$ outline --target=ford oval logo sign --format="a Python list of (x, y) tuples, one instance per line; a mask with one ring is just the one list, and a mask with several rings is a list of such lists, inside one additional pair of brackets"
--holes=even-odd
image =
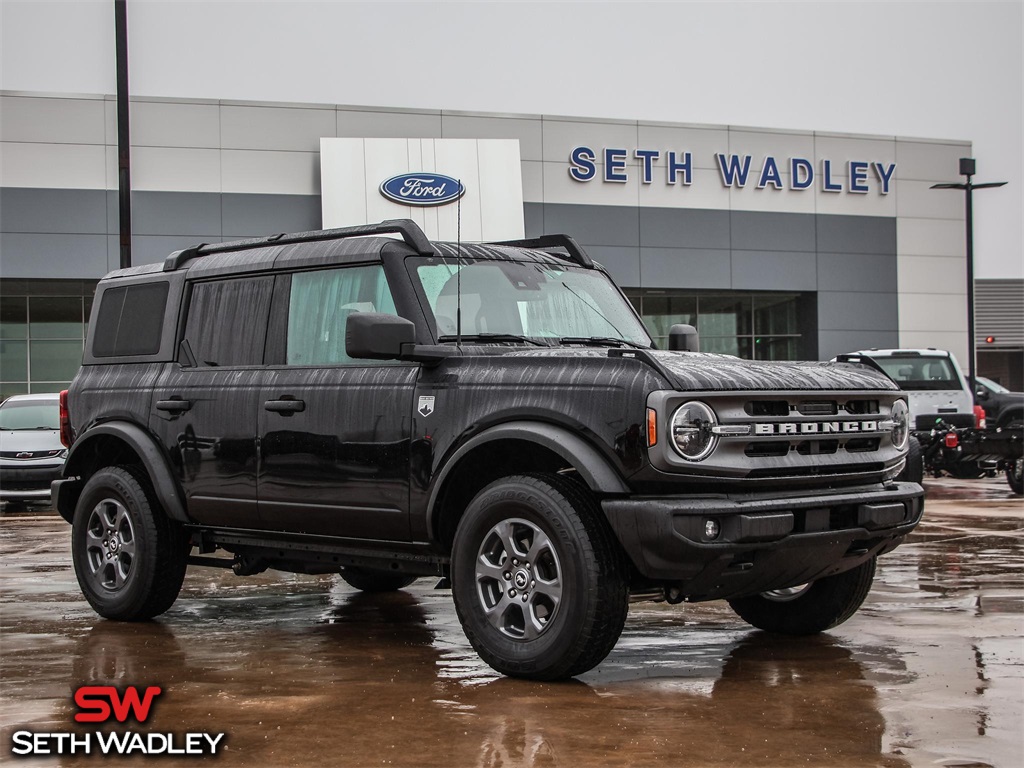
[(386, 198), (402, 205), (421, 206), (438, 206), (453, 202), (464, 194), (466, 188), (457, 180), (444, 175), (432, 173), (407, 173), (389, 178), (380, 185), (380, 193)]

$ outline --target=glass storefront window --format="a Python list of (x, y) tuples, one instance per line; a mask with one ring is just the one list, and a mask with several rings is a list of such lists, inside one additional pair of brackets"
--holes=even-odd
[(699, 298), (698, 317), (698, 329), (703, 337), (705, 333), (709, 336), (749, 335), (751, 331), (752, 297), (711, 296), (705, 297)]
[(0, 298), (0, 398), (15, 394), (53, 392), (66, 389), (81, 363), (88, 317), (91, 310), (95, 285), (94, 281), (52, 279), (31, 280), (13, 278), (3, 280), (3, 294)]
[(80, 339), (84, 336), (82, 309), (82, 297), (37, 297), (29, 297), (29, 334), (34, 339)]
[(74, 377), (81, 363), (83, 348), (83, 342), (79, 339), (74, 340), (56, 340), (30, 341), (31, 369), (31, 381), (36, 382), (47, 382), (69, 380)]
[(755, 297), (755, 325), (756, 333), (764, 335), (793, 335), (801, 333), (798, 328), (796, 295), (780, 295), (782, 296)]
[(28, 366), (27, 362), (28, 348), (27, 341), (3, 339), (0, 342), (0, 378), (4, 381), (26, 381), (28, 377)]
[(9, 383), (0, 383), (0, 402), (13, 395), (28, 393), (28, 382), (11, 382)]
[(696, 321), (697, 309), (696, 297), (690, 296), (645, 296), (644, 301), (642, 318), (652, 336), (667, 339), (671, 326), (675, 324), (687, 324), (694, 325)]
[(625, 293), (633, 303), (659, 348), (667, 349), (669, 330), (673, 324), (684, 323), (696, 326), (699, 332), (702, 351), (734, 355), (746, 359), (773, 360), (795, 360), (816, 356), (814, 333), (805, 337), (807, 321), (813, 325), (815, 302), (814, 295), (791, 293), (784, 294), (766, 293), (738, 294), (688, 293), (634, 289)]
[(3, 297), (0, 301), (0, 339), (25, 339), (27, 334), (27, 300), (23, 297)]
[(787, 337), (756, 337), (754, 341), (755, 358), (761, 360), (794, 360), (799, 358), (798, 346), (799, 338), (794, 336)]

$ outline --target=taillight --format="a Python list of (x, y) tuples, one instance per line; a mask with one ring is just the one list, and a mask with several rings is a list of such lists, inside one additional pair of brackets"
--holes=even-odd
[(71, 424), (68, 406), (68, 390), (62, 390), (59, 396), (59, 415), (60, 435), (61, 443), (66, 447), (70, 448), (74, 440), (74, 436)]
[(950, 431), (945, 436), (944, 443), (946, 448), (952, 449), (957, 447), (959, 443), (959, 439), (956, 432)]
[(973, 408), (975, 419), (975, 428), (980, 429), (987, 429), (986, 413), (982, 406), (975, 404)]

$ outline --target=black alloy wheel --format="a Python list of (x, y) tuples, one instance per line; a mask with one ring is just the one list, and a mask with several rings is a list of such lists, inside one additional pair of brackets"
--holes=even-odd
[(565, 679), (584, 673), (602, 661), (618, 640), (629, 608), (624, 556), (588, 490), (555, 474), (509, 476), (487, 486), (471, 502), (457, 528), (452, 557), (453, 597), (465, 634), (480, 656), (495, 670), (510, 676), (542, 680)]
[(126, 621), (146, 620), (165, 612), (175, 601), (183, 583), (190, 549), (188, 537), (179, 524), (169, 519), (157, 502), (150, 482), (144, 471), (135, 467), (107, 467), (96, 472), (85, 485), (76, 507), (72, 530), (72, 554), (76, 575), (82, 592), (95, 611), (105, 618)]

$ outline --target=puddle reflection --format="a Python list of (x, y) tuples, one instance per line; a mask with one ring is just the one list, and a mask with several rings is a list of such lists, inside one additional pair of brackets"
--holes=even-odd
[[(645, 628), (631, 632), (603, 666), (604, 674), (586, 682), (543, 684), (497, 677), (478, 661), (454, 623), (434, 615), (445, 596), (430, 594), (365, 595), (332, 588), (318, 621), (236, 627), (228, 634), (202, 620), (181, 625), (171, 621), (135, 625), (100, 622), (77, 641), (67, 703), (57, 718), (71, 722), (70, 690), (81, 684), (159, 684), (166, 688), (149, 726), (162, 731), (226, 731), (229, 735), (223, 762), (298, 766), (322, 760), (325, 755), (344, 755), (345, 765), (471, 765), (480, 766), (677, 765), (683, 757), (702, 765), (733, 765), (739, 762), (906, 765), (899, 757), (882, 754), (885, 721), (860, 656), (898, 676), (898, 658), (892, 648), (857, 649), (828, 636), (796, 640), (756, 632), (739, 633), (689, 627)], [(674, 665), (659, 664), (653, 677), (642, 660), (665, 649), (666, 632), (670, 640), (686, 634), (689, 651), (676, 656)], [(324, 596), (307, 595), (305, 603), (321, 603)], [(259, 601), (249, 609), (262, 614)]]

